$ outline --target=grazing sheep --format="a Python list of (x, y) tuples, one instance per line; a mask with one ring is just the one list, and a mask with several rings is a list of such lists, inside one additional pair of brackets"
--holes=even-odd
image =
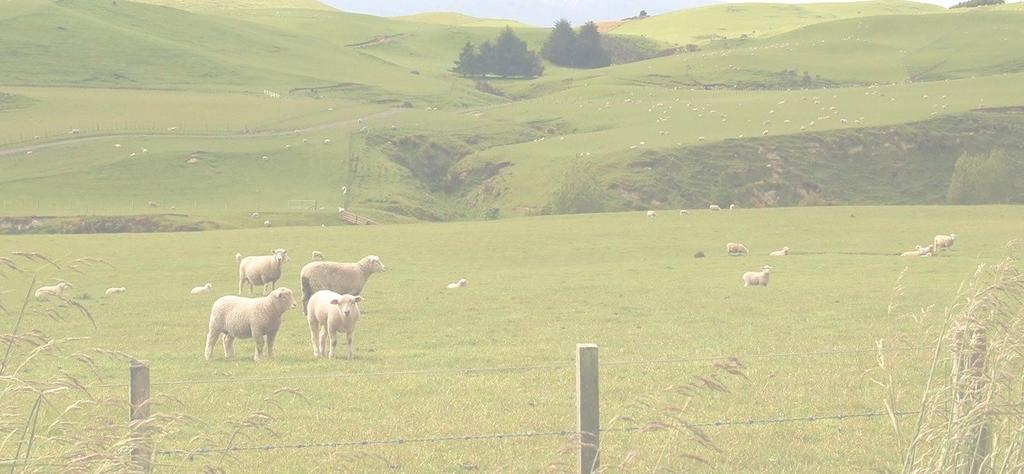
[(324, 256), (322, 252), (318, 251), (313, 251), (311, 256), (313, 261), (322, 261), (324, 260)]
[(212, 288), (212, 283), (206, 283), (205, 285), (193, 288), (190, 292), (191, 295), (198, 295), (207, 294), (211, 292)]
[(711, 204), (710, 206), (709, 204), (709, 210), (714, 211), (720, 211), (721, 209), (721, 207), (715, 204)]
[(657, 216), (656, 211), (652, 210), (648, 210), (646, 213), (646, 216), (652, 218)]
[(311, 262), (302, 268), (300, 278), (303, 295), (303, 309), (307, 307), (310, 297), (316, 292), (322, 290), (330, 290), (340, 294), (348, 294), (358, 296), (361, 292), (371, 275), (377, 272), (385, 272), (386, 268), (378, 256), (369, 255), (354, 263), (344, 263), (324, 261), (320, 262)]
[(744, 244), (731, 242), (726, 244), (727, 253), (734, 256), (737, 255), (745, 255), (750, 252)]
[(729, 209), (730, 210), (735, 210), (737, 206), (734, 204), (730, 204)]
[(205, 353), (206, 360), (210, 360), (214, 346), (219, 338), (224, 335), (224, 349), (226, 358), (232, 358), (234, 354), (233, 342), (235, 338), (246, 339), (251, 337), (255, 339), (254, 361), (259, 361), (263, 354), (264, 336), (266, 339), (267, 357), (272, 359), (274, 343), (285, 311), (296, 306), (291, 289), (281, 287), (271, 292), (268, 296), (256, 298), (245, 298), (237, 296), (225, 296), (216, 300), (212, 307)]
[(337, 332), (341, 331), (346, 334), (349, 361), (354, 357), (353, 336), (356, 324), (360, 317), (359, 303), (363, 301), (362, 296), (343, 295), (327, 290), (321, 290), (314, 294), (308, 302), (307, 312), (314, 357), (322, 357), (328, 339), (330, 343), (327, 358), (333, 359), (337, 342)]
[(250, 217), (255, 219), (256, 218), (260, 217), (260, 214), (257, 212), (253, 212), (250, 216)]
[(254, 287), (260, 285), (264, 286), (264, 294), (269, 290), (265, 287), (269, 284), (272, 291), (277, 280), (281, 277), (283, 263), (290, 260), (286, 249), (275, 249), (271, 255), (259, 256), (251, 256), (242, 258), (240, 254), (235, 255), (239, 265), (239, 279), (238, 294), (242, 295), (243, 285), (248, 283), (251, 295), (254, 291)]
[(148, 203), (147, 203), (149, 207), (157, 207), (158, 205), (158, 203), (154, 201), (148, 201)]
[(680, 210), (679, 213), (681, 215), (687, 215), (689, 214), (688, 210), (687, 210), (683, 209), (685, 210)]
[(66, 290), (73, 287), (67, 282), (60, 282), (56, 285), (39, 287), (35, 292), (35, 297), (41, 299), (45, 299), (50, 296), (55, 296), (61, 298)]
[(450, 283), (447, 285), (447, 289), (454, 289), (466, 287), (468, 285), (468, 281), (467, 280), (463, 278), (455, 282)]
[(769, 282), (770, 272), (772, 268), (771, 266), (765, 265), (760, 272), (746, 272), (741, 276), (744, 283), (744, 287), (755, 286), (762, 286), (767, 287)]
[(122, 294), (126, 292), (126, 288), (122, 287), (115, 287), (111, 288), (107, 288), (105, 292), (105, 296), (111, 296), (117, 294)]
[(270, 220), (265, 220), (263, 224), (263, 226), (268, 228), (272, 226), (272, 224)]
[(942, 234), (934, 236), (933, 243), (934, 251), (937, 252), (944, 250), (949, 250), (954, 243), (957, 237), (957, 234), (941, 235)]
[(772, 252), (768, 255), (772, 257), (777, 257), (788, 256), (789, 250), (791, 249), (787, 246), (784, 246), (782, 249), (775, 251)]

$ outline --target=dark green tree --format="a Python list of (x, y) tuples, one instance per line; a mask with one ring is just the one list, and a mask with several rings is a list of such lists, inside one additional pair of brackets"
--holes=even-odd
[(540, 58), (535, 51), (529, 50), (527, 43), (519, 38), (510, 27), (506, 27), (496, 40), (493, 50), (493, 55), (488, 65), (492, 68), (489, 72), (502, 77), (532, 77), (539, 76), (543, 71), (543, 66)]
[(481, 65), (481, 59), (476, 48), (471, 42), (467, 42), (464, 47), (458, 59), (455, 63), (455, 67), (453, 71), (463, 76), (471, 76), (482, 74)]
[(571, 66), (573, 62), (574, 52), (576, 46), (577, 34), (567, 19), (561, 19), (555, 25), (542, 49), (542, 56), (549, 61), (555, 64), (563, 66)]
[(601, 37), (596, 24), (591, 21), (582, 26), (578, 35), (575, 48), (573, 66), (581, 68), (597, 68), (609, 66), (611, 62), (609, 55), (602, 45)]

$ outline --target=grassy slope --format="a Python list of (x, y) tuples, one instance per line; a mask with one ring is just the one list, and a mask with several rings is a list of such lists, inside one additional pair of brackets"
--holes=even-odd
[[(872, 347), (881, 338), (890, 346), (920, 345), (926, 327), (898, 316), (935, 303), (940, 309), (977, 264), (1001, 258), (1008, 239), (1024, 236), (1019, 207), (865, 207), (695, 212), (688, 216), (664, 214), (650, 220), (641, 213), (518, 219), (490, 222), (351, 228), (282, 228), (185, 234), (0, 237), (0, 255), (17, 250), (37, 250), (51, 255), (102, 257), (115, 266), (66, 275), (44, 269), (43, 278), (67, 277), (96, 316), (98, 329), (76, 316), (65, 323), (34, 318), (24, 325), (52, 334), (90, 337), (74, 345), (122, 350), (152, 362), (154, 382), (181, 380), (565, 363), (569, 368), (575, 342), (600, 343), (602, 362)], [(154, 386), (156, 391), (180, 399), (186, 411), (217, 429), (226, 419), (253, 411), (274, 389), (287, 386), (303, 390), (313, 406), (295, 400), (274, 411), (276, 437), (263, 433), (238, 442), (245, 445), (572, 429), (572, 370), (248, 382), (244, 386), (196, 385)], [(314, 248), (342, 261), (379, 253), (390, 270), (371, 279), (356, 336), (356, 361), (310, 361), (308, 331), (298, 310), (286, 314), (274, 362), (255, 364), (246, 360), (253, 342), (238, 341), (239, 360), (204, 362), (201, 356), (211, 298), (189, 298), (188, 289), (210, 280), (217, 295), (231, 293), (236, 285), (233, 254), (263, 252), (281, 246), (292, 253), (281, 284), (294, 288), (299, 268)], [(696, 400), (687, 415), (701, 421), (880, 411), (884, 394), (864, 373), (875, 365), (873, 353), (857, 357), (745, 359), (750, 380), (730, 380), (731, 392)], [(875, 470), (899, 466), (889, 423), (881, 418), (840, 424), (825, 422), (710, 430), (723, 454), (706, 454), (719, 471)], [(462, 463), (476, 463), (482, 471), (531, 471), (558, 457), (561, 438), (363, 448), (356, 452), (386, 455), (411, 472), (453, 471)], [(650, 394), (658, 405), (667, 401), (656, 391), (707, 369), (702, 363), (641, 366), (607, 366), (602, 374), (602, 414), (606, 424), (641, 395)], [(247, 454), (232, 462), (238, 469), (310, 470), (323, 461), (323, 450)], [(654, 461), (665, 437), (608, 435), (605, 439), (609, 464), (634, 448), (646, 463)], [(954, 251), (939, 259), (902, 259), (894, 255), (949, 230), (961, 234)], [(897, 356), (897, 375), (908, 404), (913, 402), (928, 362), (927, 353)], [(768, 289), (743, 289), (738, 275), (767, 263), (767, 251), (792, 246), (793, 256), (770, 262), (777, 268)], [(727, 258), (721, 246), (731, 239), (746, 242), (754, 256)], [(357, 471), (377, 470), (375, 460), (340, 450), (337, 459), (353, 459)], [(101, 362), (100, 372), (116, 383), (125, 379), (122, 363)], [(894, 313), (886, 312), (895, 277), (908, 266)], [(14, 307), (22, 282), (18, 277), (10, 284), (19, 291), (0, 295), (7, 307)], [(445, 291), (446, 282), (465, 277), (471, 282), (465, 291)], [(127, 286), (124, 298), (101, 298), (104, 287)], [(186, 443), (191, 431), (160, 448), (176, 448)], [(834, 275), (864, 275), (853, 284)], [(56, 370), (47, 359), (32, 370)], [(155, 410), (180, 410), (176, 404), (162, 403)], [(669, 453), (691, 444), (678, 438)], [(706, 260), (690, 258), (697, 249), (708, 253)]]
[(398, 20), (450, 26), (471, 27), (498, 27), (509, 26), (517, 28), (530, 28), (530, 26), (513, 20), (482, 18), (474, 17), (455, 12), (432, 12), (396, 17), (393, 18)]
[(760, 3), (715, 5), (678, 11), (655, 16), (642, 20), (625, 22), (611, 31), (618, 34), (642, 35), (654, 39), (680, 45), (694, 43), (699, 44), (714, 40), (736, 38), (745, 35), (751, 37), (765, 37), (793, 30), (813, 24), (854, 17), (865, 17), (879, 15), (899, 15), (940, 12), (942, 8), (935, 5), (901, 0), (879, 0), (872, 1), (844, 3), (792, 4), (766, 4)]

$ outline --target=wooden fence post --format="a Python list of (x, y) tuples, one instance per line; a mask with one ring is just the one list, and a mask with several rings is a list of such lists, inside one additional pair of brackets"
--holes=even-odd
[[(130, 388), (129, 398), (130, 422), (147, 419), (150, 413), (150, 375), (148, 362), (135, 360), (130, 363)], [(131, 450), (132, 465), (140, 467), (142, 472), (151, 472), (152, 468), (150, 459), (151, 454), (146, 442), (140, 442)]]
[(600, 426), (598, 366), (598, 346), (594, 344), (577, 344), (577, 366), (576, 377), (579, 445), (578, 460), (580, 474), (590, 474), (597, 471), (599, 466)]

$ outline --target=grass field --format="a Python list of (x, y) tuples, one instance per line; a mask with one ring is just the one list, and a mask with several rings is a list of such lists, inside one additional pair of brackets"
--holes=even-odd
[[(572, 354), (577, 342), (597, 342), (602, 348), (602, 422), (620, 415), (653, 416), (630, 407), (642, 396), (659, 406), (672, 403), (660, 390), (711, 370), (706, 363), (615, 365), (609, 363), (674, 358), (872, 348), (879, 339), (891, 347), (925, 345), (959, 283), (979, 265), (1005, 257), (1007, 240), (1024, 236), (1020, 207), (851, 207), (703, 212), (682, 216), (666, 212), (651, 220), (638, 213), (519, 219), (490, 222), (345, 228), (283, 228), (179, 234), (1, 237), (0, 252), (37, 251), (59, 258), (88, 256), (107, 260), (114, 268), (95, 267), (80, 274), (41, 270), (44, 281), (63, 277), (75, 285), (74, 298), (92, 309), (98, 327), (79, 317), (60, 322), (34, 318), (25, 325), (54, 335), (83, 336), (67, 350), (95, 347), (120, 350), (151, 362), (153, 382), (219, 379), (247, 380), (228, 384), (154, 385), (155, 391), (179, 399), (181, 406), (162, 402), (155, 410), (184, 411), (208, 423), (208, 433), (225, 428), (224, 422), (261, 407), (262, 399), (281, 387), (299, 388), (311, 402), (291, 401), (273, 412), (276, 437), (259, 433), (239, 444), (252, 445), (574, 429)], [(235, 292), (234, 253), (255, 254), (285, 246), (292, 256), (281, 284), (296, 289), (298, 271), (312, 250), (322, 250), (329, 259), (352, 260), (373, 253), (381, 256), (389, 271), (371, 278), (356, 339), (357, 358), (353, 361), (311, 360), (307, 329), (298, 309), (286, 314), (274, 361), (252, 363), (252, 341), (238, 341), (238, 360), (205, 362), (201, 355), (211, 298), (188, 296), (189, 288), (211, 281), (217, 296)], [(663, 434), (605, 436), (605, 460), (613, 465), (634, 449), (649, 468), (665, 445), (672, 456), (693, 451), (709, 459), (711, 470), (746, 471), (869, 470), (897, 467), (891, 428), (881, 419), (711, 429), (709, 433), (723, 452), (715, 455)], [(872, 383), (873, 354), (820, 357), (745, 358), (747, 379), (728, 379), (729, 392), (700, 397), (685, 413), (689, 420), (752, 419), (880, 411), (884, 393)], [(331, 450), (314, 449), (275, 453), (248, 453), (229, 464), (236, 469), (314, 470), (328, 459), (362, 470), (383, 468), (378, 459), (354, 457), (354, 453), (379, 454), (409, 472), (451, 471), (475, 464), (482, 470), (532, 471), (555, 459), (564, 440), (557, 437)], [(904, 409), (913, 408), (926, 366), (925, 353), (895, 355)], [(899, 258), (896, 254), (950, 230), (961, 235), (953, 251), (938, 258)], [(566, 369), (364, 377), (357, 374), (459, 368), (545, 365), (555, 363)], [(769, 262), (776, 267), (769, 288), (742, 288), (739, 275)], [(123, 383), (126, 372), (120, 364), (102, 363), (98, 371), (108, 382)], [(1, 298), (4, 305), (14, 308), (25, 283), (16, 275)], [(741, 240), (752, 249), (750, 257), (725, 257), (724, 242)], [(904, 315), (935, 304), (932, 318), (921, 324)], [(336, 374), (338, 378), (273, 381), (274, 376)], [(187, 431), (157, 448), (181, 448), (194, 432)], [(770, 260), (765, 254), (786, 244), (793, 249), (790, 257)], [(104, 288), (127, 286), (122, 297), (103, 298)], [(465, 290), (444, 290), (446, 282), (468, 278)], [(902, 294), (893, 299), (895, 280), (906, 267)], [(202, 464), (169, 458), (170, 465), (195, 469)], [(39, 361), (29, 370), (46, 372), (57, 369)], [(691, 258), (700, 249), (708, 258)]]

